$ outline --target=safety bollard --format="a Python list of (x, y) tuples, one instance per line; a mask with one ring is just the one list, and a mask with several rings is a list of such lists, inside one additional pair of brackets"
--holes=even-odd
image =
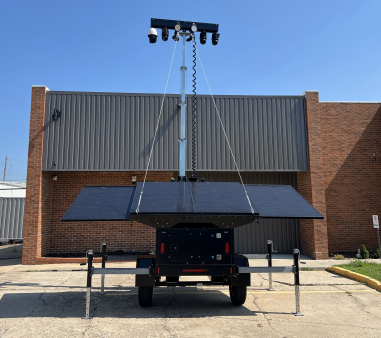
[(296, 312), (292, 313), (296, 316), (303, 316), (303, 313), (301, 313), (300, 308), (300, 288), (299, 269), (299, 258), (300, 252), (298, 249), (294, 249), (293, 253), (293, 257), (294, 265), (293, 264), (294, 270), (294, 283), (295, 287), (296, 307)]
[(93, 268), (93, 259), (94, 253), (93, 255), (93, 250), (89, 250), (87, 253), (88, 266), (87, 277), (87, 281), (86, 300), (86, 313), (85, 317), (81, 317), (84, 319), (91, 319), (93, 315), (90, 315), (90, 311), (91, 291), (92, 278)]
[[(267, 243), (267, 251), (268, 267), (272, 267), (272, 260), (273, 242), (270, 240), (268, 240)], [(272, 273), (269, 273), (269, 287), (266, 289), (269, 291), (276, 291), (273, 289), (272, 282)]]
[[(105, 265), (107, 260), (107, 256), (106, 251), (107, 243), (108, 242), (104, 241), (102, 243), (102, 268), (105, 268)], [(101, 277), (101, 294), (105, 294), (104, 288), (105, 278), (105, 274), (102, 274)]]

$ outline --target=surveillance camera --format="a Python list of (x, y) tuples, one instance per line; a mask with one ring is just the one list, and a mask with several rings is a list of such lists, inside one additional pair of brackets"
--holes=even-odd
[(205, 44), (207, 39), (207, 35), (205, 31), (202, 31), (200, 34), (200, 42), (203, 46)]
[(212, 36), (212, 43), (213, 45), (217, 45), (219, 40), (220, 34), (218, 33), (213, 33)]
[(149, 39), (149, 42), (152, 43), (156, 43), (157, 37), (158, 36), (157, 31), (155, 28), (150, 28), (147, 35), (148, 35)]

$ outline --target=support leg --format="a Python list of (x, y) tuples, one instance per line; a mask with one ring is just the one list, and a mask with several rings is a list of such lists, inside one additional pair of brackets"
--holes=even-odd
[[(107, 242), (105, 241), (103, 241), (102, 244), (102, 268), (105, 268), (105, 264), (107, 260), (107, 256), (106, 251)], [(105, 294), (104, 287), (105, 278), (105, 274), (102, 274), (101, 277), (101, 294)]]
[(93, 251), (91, 250), (89, 250), (87, 254), (88, 260), (87, 282), (86, 301), (86, 313), (85, 317), (81, 317), (84, 319), (91, 319), (92, 317), (92, 315), (90, 315), (91, 295), (91, 291), (93, 263)]
[(296, 312), (292, 313), (296, 316), (304, 316), (302, 312), (301, 314), (300, 307), (300, 288), (299, 269), (299, 255), (300, 253), (298, 249), (294, 249), (293, 253), (294, 267), (295, 271), (294, 272), (295, 295), (296, 301)]
[[(273, 242), (270, 240), (268, 240), (267, 243), (267, 251), (268, 267), (272, 267), (272, 256)], [(272, 282), (272, 273), (269, 273), (269, 287), (266, 289), (269, 291), (276, 291), (273, 289)]]

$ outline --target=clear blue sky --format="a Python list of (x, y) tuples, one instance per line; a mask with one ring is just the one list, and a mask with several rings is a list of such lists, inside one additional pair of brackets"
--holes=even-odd
[[(381, 1), (324, 0), (314, 1), (253, 1), (223, 0), (217, 1), (99, 1), (95, 0), (35, 1), (2, 0), (0, 7), (0, 180), (6, 155), (11, 159), (8, 180), (26, 179), (31, 85), (46, 85), (50, 90), (163, 93), (174, 46), (173, 40), (149, 44), (147, 36), (151, 17), (215, 23), (220, 25), (221, 38), (218, 47), (212, 46), (209, 36), (207, 44), (198, 49), (214, 94), (271, 95), (300, 95), (306, 90), (319, 90), (321, 101), (381, 101)], [(180, 49), (178, 47), (168, 89), (168, 93), (178, 93), (180, 86)], [(197, 87), (199, 95), (207, 93), (206, 83), (199, 66)], [(190, 67), (191, 48), (188, 48), (188, 63)], [(188, 83), (192, 79), (188, 73)]]

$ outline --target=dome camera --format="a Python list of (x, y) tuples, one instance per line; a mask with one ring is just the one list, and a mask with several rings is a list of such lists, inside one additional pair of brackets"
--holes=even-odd
[(152, 43), (156, 43), (157, 37), (158, 36), (157, 31), (155, 28), (150, 28), (147, 35), (148, 35), (149, 39), (149, 42)]

